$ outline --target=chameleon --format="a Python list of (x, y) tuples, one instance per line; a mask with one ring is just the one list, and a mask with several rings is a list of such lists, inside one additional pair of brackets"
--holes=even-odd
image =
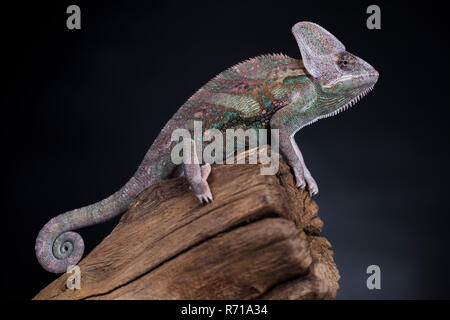
[(171, 160), (171, 152), (176, 142), (171, 140), (173, 130), (183, 128), (192, 131), (193, 121), (200, 121), (205, 129), (213, 128), (223, 131), (230, 128), (278, 129), (277, 141), (279, 149), (294, 173), (297, 188), (307, 189), (312, 196), (318, 193), (318, 186), (305, 164), (301, 151), (294, 139), (294, 135), (302, 128), (324, 118), (333, 116), (349, 108), (375, 87), (379, 73), (369, 64), (360, 58), (346, 51), (345, 46), (332, 34), (317, 24), (310, 22), (298, 22), (291, 28), (303, 59), (295, 59), (282, 54), (265, 54), (241, 62), (225, 70), (206, 83), (181, 106), (163, 128), (147, 152), (136, 172), (124, 186), (106, 199), (84, 207), (63, 213), (53, 218), (40, 230), (35, 243), (35, 250), (38, 261), (45, 270), (55, 273), (64, 273), (69, 266), (76, 265), (83, 255), (84, 245), (82, 237), (73, 230), (105, 222), (122, 213), (142, 191), (159, 181), (169, 178), (179, 167), (194, 194), (202, 204), (207, 205), (213, 198), (207, 180), (211, 170), (210, 163), (200, 164), (192, 153), (193, 161), (176, 166)]

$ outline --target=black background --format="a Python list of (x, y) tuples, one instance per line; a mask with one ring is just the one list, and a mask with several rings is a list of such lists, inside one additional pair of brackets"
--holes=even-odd
[[(278, 1), (141, 2), (133, 1), (59, 1), (52, 4), (21, 2), (15, 5), (3, 5), (1, 22), (3, 63), (1, 105), (3, 154), (2, 159), (2, 293), (10, 298), (29, 299), (57, 276), (42, 270), (34, 256), (34, 241), (40, 228), (54, 215), (106, 198), (128, 180), (163, 125), (184, 101), (213, 76), (239, 61), (264, 53), (282, 53), (299, 58), (300, 54), (290, 29), (298, 21), (313, 21), (327, 29), (342, 41), (350, 52), (372, 64), (381, 74), (374, 90), (349, 111), (306, 128), (297, 134), (296, 138), (308, 166), (319, 185), (320, 193), (315, 199), (320, 207), (320, 215), (325, 223), (324, 234), (332, 244), (341, 277), (338, 299), (394, 299), (449, 298), (448, 215), (449, 152), (446, 137), (448, 117), (448, 34), (444, 30), (444, 8), (434, 3), (415, 5), (411, 2), (305, 1)], [(105, 224), (81, 230), (88, 252), (106, 236), (117, 223), (116, 219)], [(81, 8), (82, 30), (67, 30), (66, 25), (66, 7), (77, 3)], [(381, 8), (382, 30), (366, 29), (366, 7), (377, 3)], [(381, 267), (381, 290), (368, 290), (366, 268), (373, 263)]]

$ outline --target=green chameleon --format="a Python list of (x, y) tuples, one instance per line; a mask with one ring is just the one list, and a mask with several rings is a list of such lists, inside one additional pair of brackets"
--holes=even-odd
[[(151, 185), (172, 175), (176, 166), (171, 160), (171, 151), (176, 142), (171, 140), (173, 130), (182, 128), (192, 131), (193, 121), (200, 121), (205, 130), (212, 128), (224, 131), (228, 129), (270, 128), (279, 130), (278, 142), (281, 153), (285, 156), (295, 175), (297, 188), (308, 188), (311, 195), (318, 193), (318, 186), (306, 166), (299, 148), (294, 139), (295, 133), (304, 127), (320, 119), (335, 115), (351, 106), (374, 87), (379, 75), (373, 67), (361, 59), (347, 52), (343, 44), (334, 36), (318, 25), (310, 22), (299, 22), (293, 26), (292, 31), (300, 49), (303, 61), (280, 54), (263, 55), (239, 63), (219, 74), (202, 87), (182, 105), (162, 130), (146, 154), (136, 173), (120, 190), (100, 202), (58, 215), (49, 221), (41, 230), (36, 240), (35, 249), (38, 260), (45, 270), (56, 273), (66, 272), (68, 266), (76, 265), (83, 255), (84, 245), (82, 238), (72, 230), (104, 222), (125, 211), (136, 196)], [(199, 165), (194, 151), (190, 164), (184, 164), (180, 167), (194, 194), (202, 203), (212, 201), (213, 197), (207, 182), (207, 178), (211, 170), (210, 164)]]

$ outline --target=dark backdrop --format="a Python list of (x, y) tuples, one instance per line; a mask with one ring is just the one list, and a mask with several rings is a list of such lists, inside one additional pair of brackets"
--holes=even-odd
[[(319, 184), (320, 193), (316, 198), (325, 227), (324, 234), (332, 243), (341, 277), (338, 299), (415, 298), (449, 298), (448, 215), (448, 145), (445, 138), (449, 111), (447, 82), (448, 33), (444, 33), (444, 9), (436, 4), (418, 6), (408, 2), (393, 4), (375, 1), (381, 8), (383, 29), (371, 31), (366, 28), (366, 7), (373, 2), (305, 1), (282, 1), (181, 3), (168, 1), (154, 3), (129, 1), (115, 2), (60, 1), (50, 4), (21, 2), (15, 6), (2, 4), (2, 77), (5, 81), (1, 93), (3, 154), (2, 179), (2, 293), (9, 297), (29, 299), (56, 277), (40, 268), (34, 256), (34, 240), (41, 227), (55, 215), (102, 199), (117, 190), (133, 173), (161, 128), (182, 103), (203, 84), (219, 72), (240, 61), (263, 53), (282, 52), (293, 57), (301, 57), (290, 30), (292, 25), (303, 20), (316, 22), (337, 36), (350, 51), (372, 64), (381, 73), (376, 89), (349, 111), (304, 129), (296, 137), (309, 167)], [(117, 223), (117, 219), (108, 223), (81, 230), (88, 252), (106, 236)], [(81, 7), (82, 30), (71, 31), (66, 28), (66, 7), (74, 3)], [(381, 290), (366, 289), (366, 267), (372, 264), (381, 266)]]

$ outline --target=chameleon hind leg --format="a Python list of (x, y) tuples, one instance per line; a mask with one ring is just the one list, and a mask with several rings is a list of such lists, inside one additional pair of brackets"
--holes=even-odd
[[(183, 164), (183, 173), (190, 186), (190, 189), (194, 192), (195, 196), (199, 199), (201, 203), (208, 203), (213, 200), (213, 197), (208, 184), (207, 179), (211, 171), (211, 167), (209, 163), (201, 166), (198, 159), (196, 152), (191, 152), (190, 155)], [(193, 150), (196, 150), (194, 140), (191, 140), (191, 145), (193, 146)]]

